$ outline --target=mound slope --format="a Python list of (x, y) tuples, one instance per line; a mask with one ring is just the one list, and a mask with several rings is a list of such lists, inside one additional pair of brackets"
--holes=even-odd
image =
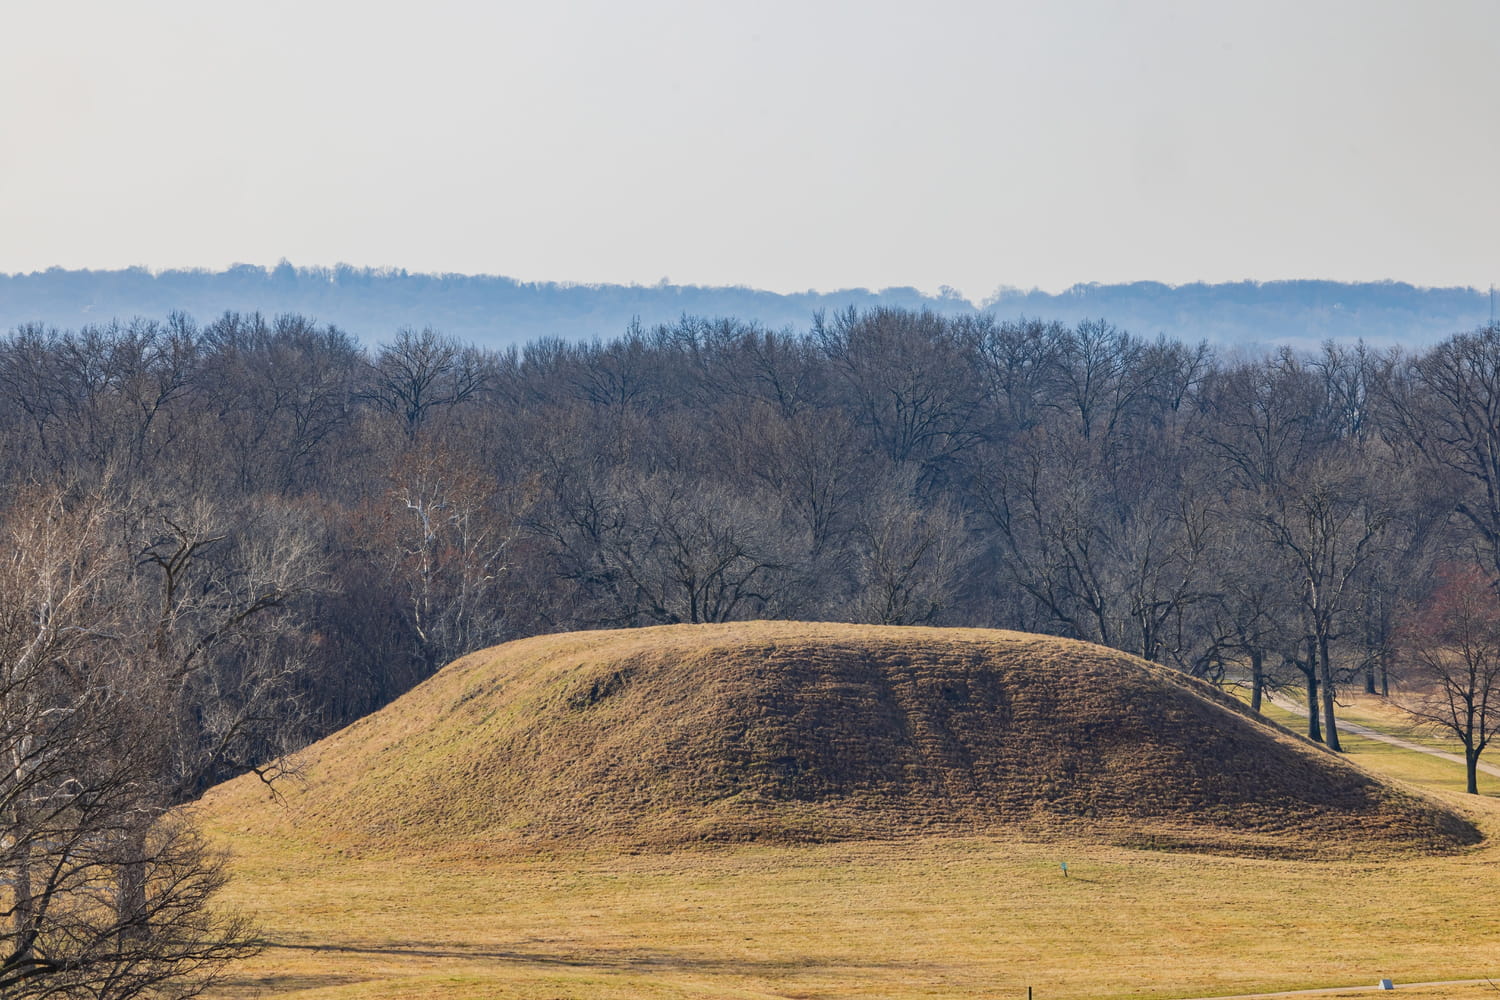
[(211, 792), (204, 807), (235, 828), (294, 836), (357, 851), (509, 850), (519, 847), (630, 845), (664, 847), (707, 841), (856, 839), (942, 833), (1064, 833), (1121, 842), (1300, 856), (1372, 850), (1447, 850), (1479, 840), (1476, 829), (1443, 806), (1390, 785), (1247, 712), (1206, 685), (1121, 653), (1079, 642), (1012, 632), (761, 622), (565, 634), (518, 641), (464, 657), (393, 704), (308, 750), (304, 780), (272, 804), (252, 777)]

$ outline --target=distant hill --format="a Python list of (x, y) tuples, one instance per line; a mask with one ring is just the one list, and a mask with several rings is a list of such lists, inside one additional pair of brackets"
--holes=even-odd
[(637, 320), (648, 326), (672, 322), (683, 316), (732, 316), (776, 327), (806, 328), (816, 311), (879, 306), (971, 312), (974, 306), (959, 297), (926, 297), (915, 289), (855, 290), (832, 293), (779, 294), (740, 287), (586, 285), (562, 283), (528, 283), (495, 276), (413, 274), (403, 270), (350, 268), (296, 268), (284, 263), (272, 270), (243, 264), (224, 271), (71, 271), (59, 269), (0, 277), (0, 329), (8, 330), (23, 322), (40, 322), (66, 329), (133, 316), (162, 317), (175, 309), (207, 321), (225, 312), (299, 313), (343, 328), (369, 343), (381, 342), (403, 327), (430, 327), (482, 346), (501, 347), (547, 337), (572, 339), (613, 338)]
[(1363, 341), (1382, 346), (1400, 344), (1413, 347), (1430, 344), (1451, 334), (1473, 330), (1491, 321), (1490, 291), (1462, 287), (1422, 288), (1399, 282), (1346, 283), (1325, 281), (1248, 282), (1170, 286), (1150, 281), (1119, 285), (1079, 284), (1057, 295), (1034, 291), (1003, 291), (987, 303), (987, 309), (1004, 318), (1020, 314), (1072, 323), (1083, 317), (1100, 317), (1142, 336), (1164, 333), (1171, 338), (1259, 349), (1279, 345), (1311, 348), (1325, 341)]
[(253, 774), (211, 792), (202, 807), (235, 830), (359, 853), (487, 852), (597, 846), (672, 847), (705, 842), (802, 842), (1009, 831), (1242, 854), (1306, 857), (1369, 852), (1444, 851), (1479, 840), (1477, 830), (1442, 806), (1398, 789), (1252, 714), (1205, 684), (1115, 651), (1071, 640), (1002, 631), (751, 622), (576, 633), (521, 640), (464, 657), (386, 708), (309, 748), (303, 780), (287, 786), (282, 802), (270, 801)]
[(383, 341), (402, 326), (430, 326), (481, 346), (500, 347), (546, 337), (583, 339), (616, 337), (635, 319), (650, 327), (683, 316), (731, 316), (777, 328), (806, 329), (815, 312), (884, 306), (967, 314), (984, 309), (1005, 320), (1026, 316), (1072, 323), (1100, 317), (1136, 334), (1256, 348), (1277, 344), (1314, 345), (1326, 339), (1421, 345), (1490, 321), (1490, 293), (1470, 288), (1421, 288), (1394, 282), (1352, 284), (1320, 281), (1170, 285), (1148, 282), (1118, 285), (1079, 284), (1059, 294), (1006, 289), (978, 306), (952, 293), (931, 297), (911, 288), (781, 294), (741, 287), (587, 285), (550, 282), (529, 283), (493, 276), (413, 274), (402, 270), (355, 268), (298, 268), (284, 262), (271, 269), (242, 264), (224, 271), (131, 269), (110, 271), (54, 270), (0, 276), (0, 331), (33, 321), (67, 329), (136, 316), (162, 317), (175, 309), (207, 321), (226, 311), (303, 314), (342, 327), (370, 343)]

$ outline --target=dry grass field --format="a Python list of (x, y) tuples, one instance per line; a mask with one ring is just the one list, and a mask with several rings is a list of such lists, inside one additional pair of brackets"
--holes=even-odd
[[(858, 819), (858, 799), (825, 773), (833, 811), (810, 809), (810, 799), (776, 799), (773, 785), (760, 787), (763, 809), (787, 820), (755, 840), (701, 836), (704, 830), (745, 829), (746, 816), (680, 806), (673, 820), (694, 836), (669, 843), (661, 823), (645, 828), (572, 806), (580, 831), (571, 843), (492, 828), (481, 802), (448, 804), (425, 788), (451, 772), (481, 782), (489, 720), (520, 722), (537, 700), (572, 704), (575, 715), (598, 709), (630, 689), (600, 665), (600, 642), (643, 644), (625, 652), (639, 679), (665, 638), (642, 634), (551, 637), (460, 661), (419, 691), (309, 754), (308, 780), (279, 803), (267, 801), (249, 782), (231, 783), (209, 795), (199, 812), (212, 833), (232, 850), (235, 876), (227, 901), (252, 912), (265, 928), (267, 948), (234, 971), (218, 997), (295, 996), (302, 1000), (457, 997), (553, 998), (1182, 998), (1374, 983), (1500, 977), (1500, 799), (1432, 793), (1490, 838), (1476, 848), (1418, 840), (1402, 845), (1381, 821), (1361, 845), (1344, 831), (1328, 830), (1333, 850), (1320, 852), (1315, 829), (1300, 821), (1213, 841), (1200, 818), (1174, 842), (1207, 843), (1215, 853), (1123, 847), (1127, 825), (1172, 843), (1169, 822), (1153, 811), (1073, 822), (1042, 809), (1004, 824), (961, 809), (962, 823), (876, 825), (885, 835), (818, 839), (819, 829), (848, 833)], [(1405, 790), (1375, 797), (1427, 816), (1430, 765), (1411, 752), (1351, 739), (1360, 781), (1392, 774)], [(710, 719), (715, 701), (691, 693), (724, 679), (722, 646), (695, 639), (694, 681), (678, 696)], [(629, 745), (637, 757), (663, 752), (644, 728), (609, 753), (614, 772), (639, 783), (642, 772), (630, 769)], [(841, 667), (824, 672), (820, 688), (856, 692), (871, 688)], [(1406, 996), (1499, 996), (1487, 985), (1403, 991)], [(588, 741), (556, 750), (562, 730), (531, 749), (585, 761)], [(486, 786), (510, 806), (542, 809), (517, 786)], [(567, 790), (550, 774), (528, 771), (527, 782), (555, 797)], [(1053, 659), (1114, 682), (1122, 667)], [(793, 633), (753, 636), (762, 657), (767, 648), (788, 648)], [(1192, 703), (1169, 711), (1173, 726), (1185, 725), (1200, 710)], [(901, 761), (902, 773), (931, 775), (931, 758)], [(702, 761), (707, 784), (729, 780), (714, 761)], [(800, 711), (766, 711), (782, 733)], [(598, 760), (574, 769), (577, 781), (597, 781)], [(840, 642), (868, 645), (871, 633), (843, 632)], [(387, 805), (376, 787), (422, 808)], [(1276, 837), (1287, 841), (1287, 859), (1265, 849)]]

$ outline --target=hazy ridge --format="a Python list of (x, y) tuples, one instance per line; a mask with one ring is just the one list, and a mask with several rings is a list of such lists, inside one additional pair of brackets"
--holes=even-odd
[(1024, 316), (1071, 323), (1101, 317), (1138, 335), (1257, 348), (1275, 344), (1315, 345), (1327, 339), (1422, 345), (1491, 321), (1491, 292), (1465, 287), (1425, 288), (1399, 282), (1286, 281), (1172, 285), (1145, 281), (1126, 284), (1079, 284), (1057, 294), (1005, 288), (977, 305), (949, 290), (934, 296), (906, 287), (783, 294), (742, 287), (657, 284), (652, 286), (519, 281), (499, 276), (412, 273), (402, 269), (297, 267), (285, 262), (273, 268), (239, 264), (226, 270), (49, 270), (0, 276), (0, 331), (35, 322), (64, 329), (179, 310), (205, 321), (226, 312), (300, 313), (340, 327), (371, 343), (384, 340), (400, 327), (430, 327), (493, 348), (552, 336), (571, 340), (617, 336), (634, 321), (650, 326), (683, 316), (731, 316), (773, 328), (806, 329), (815, 312), (884, 306), (958, 314), (987, 310), (1006, 320)]

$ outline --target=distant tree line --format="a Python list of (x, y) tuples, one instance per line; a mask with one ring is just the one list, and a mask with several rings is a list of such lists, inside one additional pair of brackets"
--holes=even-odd
[(1031, 316), (1072, 326), (1086, 317), (1103, 316), (1139, 334), (1202, 338), (1219, 345), (1280, 345), (1295, 335), (1298, 346), (1314, 347), (1327, 339), (1428, 345), (1455, 331), (1494, 319), (1493, 299), (1486, 289), (1466, 287), (1427, 288), (1400, 282), (1251, 281), (1173, 285), (1147, 281), (1119, 284), (1083, 283), (1056, 293), (1004, 287), (984, 301), (970, 301), (949, 287), (931, 295), (909, 287), (780, 293), (743, 287), (680, 285), (663, 280), (651, 285), (527, 282), (501, 276), (415, 273), (396, 268), (298, 267), (284, 261), (273, 267), (239, 264), (223, 270), (71, 270), (56, 268), (25, 274), (0, 274), (0, 330), (31, 320), (69, 328), (111, 316), (161, 316), (174, 309), (205, 316), (225, 311), (314, 314), (370, 341), (404, 325), (431, 326), (484, 347), (500, 348), (554, 335), (574, 340), (624, 328), (636, 317), (649, 327), (687, 315), (733, 316), (777, 328), (802, 325), (818, 310), (897, 308), (960, 315)]
[[(544, 339), (498, 353), (411, 328), (376, 349), (300, 315), (227, 314), (203, 326), (180, 314), (70, 330), (21, 325), (0, 341), (0, 462), (7, 547), (0, 597), (1, 866), (11, 887), (0, 986), (8, 995), (68, 948), (113, 969), (147, 937), (170, 944), (137, 964), (194, 970), (248, 946), (241, 927), (169, 926), (221, 878), (189, 831), (161, 820), (214, 782), (253, 769), (270, 781), (287, 752), (386, 703), (459, 655), (507, 639), (562, 630), (759, 618), (1010, 627), (1097, 641), (1216, 682), (1244, 678), (1253, 705), (1284, 689), (1306, 704), (1308, 735), (1338, 749), (1335, 695), (1346, 686), (1385, 692), (1401, 661), (1444, 663), (1452, 629), (1485, 618), (1500, 569), (1500, 327), (1459, 334), (1418, 353), (1346, 345), (1241, 356), (1164, 338), (1142, 339), (1101, 321), (1062, 324), (875, 308), (819, 316), (804, 333), (692, 318), (589, 343)], [(70, 885), (98, 885), (102, 871), (114, 889), (59, 923)], [(68, 837), (83, 845), (68, 865), (43, 864)], [(184, 906), (157, 913), (174, 891)]]

